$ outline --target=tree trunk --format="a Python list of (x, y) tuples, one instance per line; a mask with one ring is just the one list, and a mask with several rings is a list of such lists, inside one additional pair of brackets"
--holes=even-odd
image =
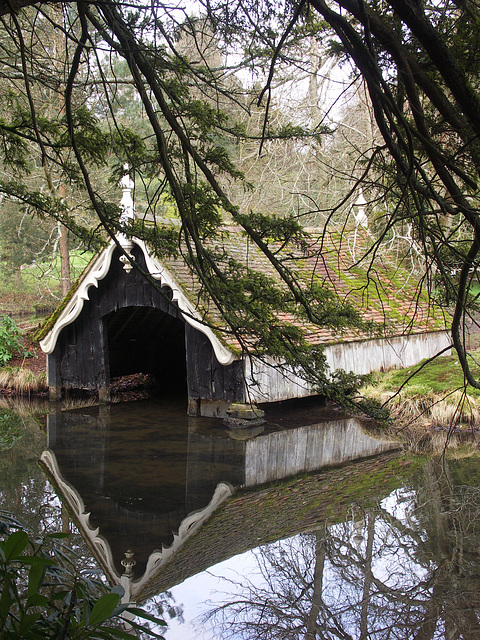
[(324, 532), (320, 533), (316, 531), (315, 538), (316, 543), (315, 546), (315, 562), (313, 588), (312, 600), (311, 607), (307, 621), (305, 640), (314, 640), (316, 636), (316, 632), (318, 623), (318, 616), (320, 612), (322, 602), (323, 584), (323, 577), (325, 562), (325, 555)]
[(70, 270), (68, 237), (68, 229), (62, 223), (60, 226), (60, 238), (59, 245), (61, 268), (61, 282), (62, 298), (66, 295), (70, 289), (71, 285)]

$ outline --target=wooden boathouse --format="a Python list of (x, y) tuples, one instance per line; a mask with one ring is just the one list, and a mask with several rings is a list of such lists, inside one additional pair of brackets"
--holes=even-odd
[(125, 270), (121, 250), (112, 242), (98, 257), (78, 286), (77, 290), (41, 344), (47, 354), (48, 380), (51, 393), (58, 398), (61, 388), (97, 391), (101, 399), (108, 399), (110, 379), (140, 372), (153, 375), (164, 388), (188, 391), (188, 396), (195, 406), (190, 407), (190, 413), (196, 413), (198, 400), (213, 400), (224, 405), (245, 399), (242, 363), (221, 343), (212, 330), (195, 320), (195, 311), (179, 290), (167, 272), (152, 261), (144, 244), (134, 240), (131, 254), (143, 270), (147, 270), (160, 280), (161, 292), (149, 283), (137, 269)]
[[(153, 257), (145, 243), (138, 239), (121, 234), (96, 256), (51, 322), (39, 344), (47, 355), (47, 372), (51, 398), (59, 398), (63, 390), (86, 390), (98, 392), (100, 401), (109, 401), (111, 379), (135, 373), (152, 374), (164, 389), (184, 390), (188, 398), (189, 415), (223, 416), (232, 402), (269, 402), (308, 396), (315, 393), (296, 371), (287, 371), (274, 360), (244, 358), (225, 332), (215, 331), (201, 321), (206, 312), (191, 302), (197, 298), (195, 276), (181, 258), (161, 261)], [(367, 305), (363, 313), (373, 320), (384, 320), (391, 308), (395, 320), (380, 338), (348, 333), (339, 336), (324, 328), (315, 328), (310, 335), (312, 342), (324, 345), (327, 361), (331, 370), (342, 369), (360, 374), (396, 366), (410, 366), (448, 346), (449, 338), (443, 326), (429, 311), (408, 306), (406, 292), (395, 291), (395, 284), (390, 282), (387, 301), (383, 300), (380, 309)], [(122, 217), (125, 222), (134, 217), (131, 180), (126, 175), (123, 180)], [(237, 229), (229, 228), (229, 240), (237, 257), (246, 251), (246, 240)], [(249, 246), (248, 251), (249, 261), (258, 264), (258, 269), (269, 270), (268, 260)], [(138, 266), (151, 277), (157, 286), (151, 283), (126, 259), (125, 254), (131, 256)], [(306, 267), (325, 270), (326, 259), (319, 262), (316, 256)], [(317, 276), (331, 281), (333, 272)], [(346, 293), (353, 288), (346, 283)]]

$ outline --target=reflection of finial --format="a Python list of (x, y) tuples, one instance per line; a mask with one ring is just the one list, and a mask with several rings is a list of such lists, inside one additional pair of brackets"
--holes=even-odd
[(121, 564), (125, 569), (124, 574), (122, 575), (129, 577), (133, 576), (133, 570), (137, 561), (133, 560), (134, 552), (130, 549), (125, 552), (125, 559), (121, 560)]
[(352, 521), (354, 532), (355, 532), (352, 537), (352, 541), (358, 552), (360, 553), (361, 544), (364, 540), (364, 536), (363, 534), (365, 526), (366, 526), (365, 515), (362, 510), (354, 504), (352, 506)]

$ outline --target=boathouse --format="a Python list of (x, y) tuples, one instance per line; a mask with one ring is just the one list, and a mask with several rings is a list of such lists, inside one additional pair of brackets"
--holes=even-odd
[[(63, 390), (81, 389), (98, 392), (100, 400), (108, 401), (112, 379), (136, 373), (152, 374), (163, 389), (185, 390), (190, 415), (224, 416), (229, 404), (236, 402), (269, 402), (309, 396), (317, 393), (302, 378), (301, 372), (283, 367), (273, 359), (246, 357), (232, 338), (218, 310), (208, 315), (198, 296), (198, 282), (182, 256), (161, 261), (153, 256), (143, 241), (119, 233), (93, 260), (49, 324), (39, 344), (47, 355), (47, 374), (51, 397), (59, 398)], [(352, 332), (340, 333), (321, 327), (306, 327), (311, 343), (324, 345), (326, 358), (331, 371), (341, 369), (359, 374), (399, 366), (409, 366), (437, 353), (450, 343), (443, 323), (417, 301), (411, 304), (416, 284), (408, 285), (404, 278), (392, 279), (387, 268), (382, 284), (385, 295), (380, 302), (359, 296), (357, 303), (367, 319), (384, 323), (384, 335), (373, 337)], [(358, 275), (346, 265), (353, 262), (346, 249), (337, 250), (333, 241), (323, 252), (321, 261), (317, 253), (303, 256), (302, 268), (309, 278), (314, 277), (329, 287), (336, 279), (336, 289), (351, 297), (358, 288)], [(225, 226), (225, 241), (237, 260), (248, 259), (250, 265), (270, 275), (274, 272), (267, 259), (246, 241), (239, 229)], [(123, 180), (122, 221), (127, 222), (135, 216), (131, 193), (133, 185), (126, 175)], [(132, 259), (140, 269), (132, 268)]]

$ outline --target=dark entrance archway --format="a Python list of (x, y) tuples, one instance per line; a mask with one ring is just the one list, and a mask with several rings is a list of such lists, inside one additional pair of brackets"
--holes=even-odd
[(187, 393), (187, 381), (185, 335), (185, 322), (157, 308), (138, 306), (129, 306), (110, 313), (103, 318), (104, 328), (104, 335), (106, 339), (110, 379), (133, 374), (140, 373), (152, 375), (159, 384), (160, 392), (175, 390), (175, 394)]

